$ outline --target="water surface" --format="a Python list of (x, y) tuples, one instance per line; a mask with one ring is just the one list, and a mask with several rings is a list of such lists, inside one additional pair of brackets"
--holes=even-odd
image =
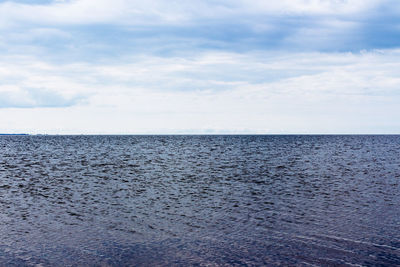
[(400, 136), (0, 136), (0, 266), (133, 266), (276, 266), (280, 265), (309, 266), (400, 266)]

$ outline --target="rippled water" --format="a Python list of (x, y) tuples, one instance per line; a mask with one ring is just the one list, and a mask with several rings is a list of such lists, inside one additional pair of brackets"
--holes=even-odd
[(400, 136), (0, 136), (0, 266), (67, 266), (71, 265), (102, 266), (273, 266), (277, 265), (320, 266), (354, 265), (369, 266), (400, 266)]

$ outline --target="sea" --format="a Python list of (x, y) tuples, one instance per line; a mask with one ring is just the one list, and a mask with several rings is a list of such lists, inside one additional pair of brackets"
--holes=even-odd
[(278, 266), (400, 266), (400, 135), (225, 135), (121, 136), (24, 136), (0, 136), (0, 266)]

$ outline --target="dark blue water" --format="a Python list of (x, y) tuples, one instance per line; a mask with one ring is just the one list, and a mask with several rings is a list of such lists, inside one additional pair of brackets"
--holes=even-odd
[(279, 266), (400, 266), (400, 136), (0, 136), (0, 266)]

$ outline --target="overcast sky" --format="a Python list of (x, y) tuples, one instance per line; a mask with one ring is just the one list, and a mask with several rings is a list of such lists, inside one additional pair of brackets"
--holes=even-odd
[(86, 134), (106, 134), (255, 133), (259, 134), (306, 133), (400, 133), (400, 3), (396, 0), (270, 0), (82, 0), (22, 0), (18, 1), (0, 1), (0, 132), (7, 133)]

